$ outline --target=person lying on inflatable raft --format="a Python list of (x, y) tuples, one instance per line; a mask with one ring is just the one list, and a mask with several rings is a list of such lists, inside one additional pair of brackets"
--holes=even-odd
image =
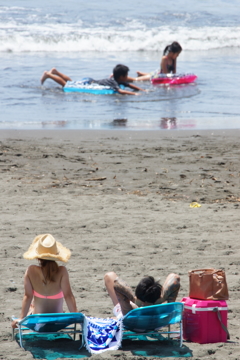
[(123, 85), (124, 87), (128, 87), (134, 90), (141, 91), (146, 91), (135, 85), (127, 83), (129, 69), (126, 65), (119, 64), (114, 67), (113, 72), (113, 78), (104, 79), (100, 80), (95, 80), (91, 78), (85, 78), (79, 82), (80, 81), (72, 81), (71, 78), (64, 74), (59, 72), (58, 70), (54, 68), (49, 71), (44, 71), (44, 72), (41, 78), (41, 84), (43, 84), (46, 79), (51, 79), (63, 87), (74, 86), (78, 86), (82, 84), (96, 84), (109, 87), (114, 91), (121, 94), (134, 95), (138, 95), (137, 93), (126, 90), (121, 88), (120, 85)]

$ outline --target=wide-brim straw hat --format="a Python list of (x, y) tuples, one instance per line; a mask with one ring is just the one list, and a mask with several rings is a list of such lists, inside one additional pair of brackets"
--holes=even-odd
[(41, 259), (54, 261), (58, 261), (67, 262), (69, 259), (71, 255), (71, 251), (65, 247), (59, 242), (56, 241), (54, 237), (50, 234), (41, 234), (43, 235), (38, 235), (33, 241), (28, 250), (28, 251), (23, 254), (23, 257), (28, 260), (37, 259)]

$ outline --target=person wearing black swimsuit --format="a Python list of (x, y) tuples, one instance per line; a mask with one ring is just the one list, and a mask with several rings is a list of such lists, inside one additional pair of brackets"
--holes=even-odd
[(163, 52), (163, 54), (160, 65), (160, 69), (155, 70), (154, 72), (148, 73), (141, 72), (139, 71), (137, 72), (138, 76), (137, 78), (128, 78), (128, 81), (144, 81), (149, 80), (155, 77), (159, 76), (159, 74), (167, 74), (171, 73), (176, 74), (176, 66), (177, 58), (181, 52), (182, 50), (182, 46), (176, 41), (171, 44), (166, 46)]
[(179, 43), (178, 42), (174, 42), (170, 45), (166, 46), (165, 50), (164, 48), (163, 56), (161, 62), (161, 73), (165, 74), (170, 73), (176, 74), (176, 63), (177, 57), (178, 57), (182, 50), (182, 49)]

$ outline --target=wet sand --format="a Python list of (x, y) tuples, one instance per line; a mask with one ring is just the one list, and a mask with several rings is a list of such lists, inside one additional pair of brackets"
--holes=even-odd
[[(11, 342), (10, 316), (19, 315), (23, 293), (23, 277), (25, 270), (32, 263), (21, 257), (37, 234), (49, 232), (72, 251), (72, 257), (67, 265), (73, 290), (79, 310), (87, 315), (102, 317), (112, 316), (112, 304), (104, 288), (103, 277), (105, 272), (113, 270), (134, 287), (143, 275), (153, 275), (163, 282), (168, 273), (175, 272), (181, 275), (181, 288), (177, 301), (188, 295), (188, 270), (207, 267), (223, 268), (226, 272), (230, 295), (228, 323), (231, 340), (226, 343), (209, 344), (201, 345), (187, 342), (183, 343), (192, 353), (192, 359), (215, 360), (238, 359), (240, 352), (239, 327), (239, 314), (240, 282), (239, 278), (240, 252), (239, 238), (240, 182), (240, 158), (239, 131), (171, 131), (167, 132), (91, 131), (12, 131), (1, 131), (0, 138), (1, 232), (1, 319), (0, 324), (1, 342), (0, 359), (32, 359), (31, 353), (22, 351), (15, 342)], [(146, 359), (135, 355), (131, 344), (124, 342), (121, 350), (104, 353), (93, 358), (126, 359)], [(201, 208), (190, 208), (189, 204), (194, 201), (201, 203)], [(164, 352), (158, 344), (159, 355)]]

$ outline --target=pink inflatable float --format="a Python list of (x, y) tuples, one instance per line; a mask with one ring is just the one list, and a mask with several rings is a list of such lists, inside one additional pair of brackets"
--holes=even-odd
[(197, 76), (193, 74), (159, 74), (158, 76), (151, 79), (152, 84), (155, 85), (161, 84), (176, 85), (186, 84), (194, 82), (197, 78)]

